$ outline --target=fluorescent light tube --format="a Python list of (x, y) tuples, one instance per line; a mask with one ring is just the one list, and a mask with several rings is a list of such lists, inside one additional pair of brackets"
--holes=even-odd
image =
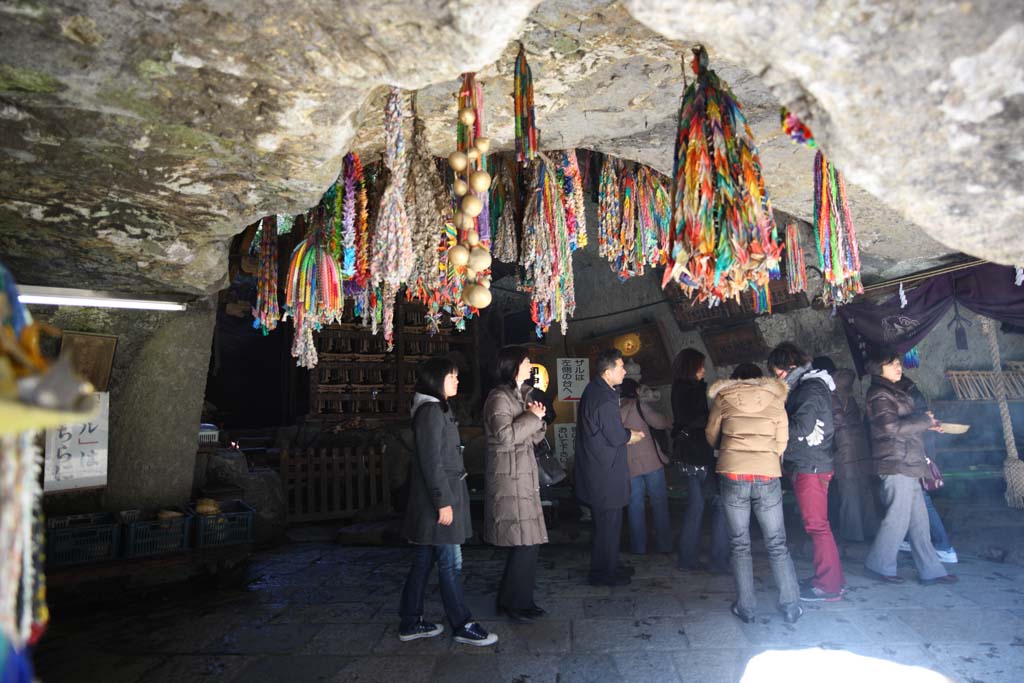
[(182, 311), (187, 309), (186, 302), (167, 299), (149, 299), (136, 297), (126, 294), (79, 289), (42, 287), (27, 285), (18, 285), (19, 301), (24, 304), (135, 309), (169, 311)]

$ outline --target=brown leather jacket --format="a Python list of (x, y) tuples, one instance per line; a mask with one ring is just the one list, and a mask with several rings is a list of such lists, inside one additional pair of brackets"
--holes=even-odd
[(849, 369), (840, 369), (831, 373), (837, 387), (832, 395), (833, 416), (835, 429), (834, 440), (834, 465), (837, 478), (854, 478), (872, 475), (875, 470), (865, 426), (861, 411), (852, 394), (855, 372)]
[(924, 477), (930, 474), (922, 435), (932, 426), (931, 418), (915, 406), (915, 401), (907, 386), (895, 384), (877, 375), (873, 375), (866, 396), (866, 412), (870, 427), (872, 451), (876, 473), (880, 475), (901, 474), (913, 477)]

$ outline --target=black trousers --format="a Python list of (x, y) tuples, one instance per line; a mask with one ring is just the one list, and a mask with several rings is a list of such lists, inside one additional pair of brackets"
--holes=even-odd
[(504, 573), (499, 588), (497, 603), (499, 607), (512, 610), (525, 610), (534, 607), (534, 591), (539, 545), (515, 546), (509, 548)]
[(623, 507), (602, 508), (592, 507), (592, 516), (594, 528), (591, 553), (590, 580), (595, 581), (611, 580), (615, 577), (620, 547)]

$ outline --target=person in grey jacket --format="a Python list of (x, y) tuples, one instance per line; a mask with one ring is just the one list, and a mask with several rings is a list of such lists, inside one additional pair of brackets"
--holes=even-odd
[(626, 377), (621, 351), (609, 350), (599, 354), (594, 364), (594, 375), (582, 394), (578, 407), (574, 475), (577, 499), (591, 508), (594, 527), (589, 580), (592, 585), (627, 585), (631, 578), (619, 570), (618, 560), (623, 508), (629, 502), (630, 486), (627, 447), (644, 437), (643, 433), (627, 429), (622, 423), (616, 389)]
[(488, 395), (483, 412), (486, 439), (484, 517), (484, 540), (495, 545), (509, 547), (505, 569), (498, 591), (497, 608), (515, 622), (529, 622), (546, 614), (534, 601), (534, 588), (539, 545), (548, 541), (541, 502), (534, 446), (545, 437), (545, 407), (537, 402), (527, 402), (525, 395), (532, 387), (523, 385), (531, 376), (532, 367), (526, 348), (510, 345), (499, 351), (496, 364), (499, 383)]
[(497, 643), (497, 636), (473, 621), (465, 604), (461, 582), (461, 544), (472, 535), (468, 491), (458, 426), (448, 402), (458, 391), (458, 368), (449, 358), (433, 358), (424, 362), (417, 370), (416, 390), (411, 409), (415, 448), (410, 470), (410, 494), (403, 525), (403, 534), (415, 547), (413, 562), (403, 588), (400, 605), (399, 640), (406, 641), (437, 636), (443, 632), (443, 626), (423, 620), (424, 591), (433, 566), (437, 565), (441, 597), (456, 642), (480, 646)]

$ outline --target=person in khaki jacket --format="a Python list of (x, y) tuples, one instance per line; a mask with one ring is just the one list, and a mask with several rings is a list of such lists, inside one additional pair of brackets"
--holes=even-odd
[(534, 603), (534, 588), (539, 545), (548, 541), (541, 503), (534, 446), (544, 438), (546, 425), (543, 420), (546, 410), (540, 402), (528, 402), (525, 397), (531, 388), (522, 386), (531, 376), (531, 363), (525, 347), (509, 346), (499, 350), (497, 361), (498, 384), (488, 395), (484, 408), (486, 446), (485, 463), (484, 539), (491, 544), (510, 548), (497, 599), (497, 609), (515, 622), (528, 622), (544, 615), (545, 611)]
[(731, 552), (731, 560), (738, 596), (731, 609), (733, 614), (747, 624), (754, 619), (756, 606), (749, 529), (751, 508), (757, 517), (770, 559), (775, 582), (780, 587), (779, 608), (788, 623), (794, 623), (803, 613), (799, 603), (799, 588), (794, 566), (787, 547), (782, 504), (781, 461), (788, 442), (789, 426), (785, 405), (788, 389), (784, 381), (774, 378), (764, 378), (759, 366), (747, 363), (737, 367), (730, 379), (716, 382), (707, 393), (712, 404), (705, 433), (708, 443), (720, 451), (717, 463)]

